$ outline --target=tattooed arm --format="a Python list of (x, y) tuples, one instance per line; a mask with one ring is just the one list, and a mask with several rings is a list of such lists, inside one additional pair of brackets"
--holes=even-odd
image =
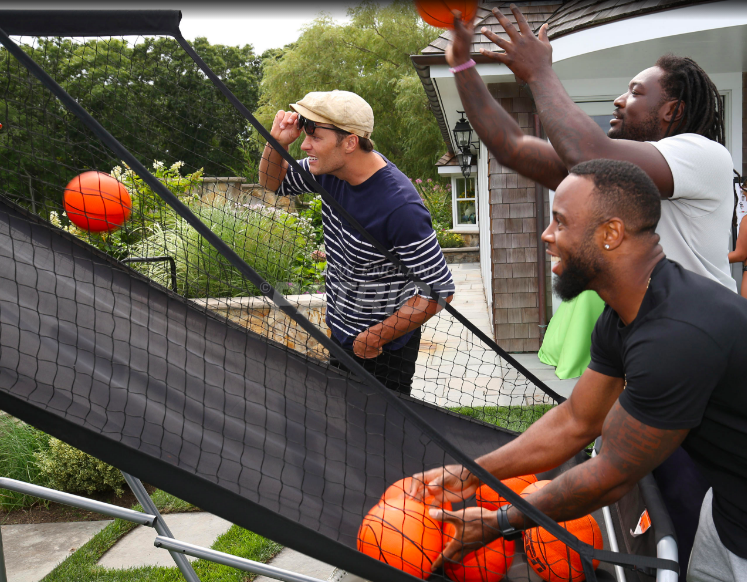
[[(499, 163), (553, 190), (567, 175), (566, 167), (551, 145), (543, 139), (525, 135), (516, 121), (491, 95), (474, 67), (455, 74), (455, 78), (460, 97), (468, 118), (481, 140), (495, 157)], [(473, 36), (473, 27), (471, 23), (464, 23), (459, 19), (455, 19), (454, 41), (447, 49), (446, 56), (448, 62), (453, 67), (466, 62), (470, 57), (470, 48)]]
[[(529, 502), (556, 521), (564, 521), (582, 517), (601, 507), (609, 505), (620, 499), (642, 478), (669, 457), (687, 436), (689, 429), (671, 430), (657, 429), (636, 420), (617, 402), (612, 408), (604, 424), (602, 435), (602, 447), (598, 456), (561, 475), (536, 493), (526, 498)], [(532, 526), (531, 522), (525, 519), (518, 510), (512, 508), (507, 515), (514, 526)]]
[[(528, 502), (557, 522), (580, 518), (602, 507), (610, 505), (620, 499), (643, 477), (665, 460), (683, 442), (690, 429), (674, 430), (655, 429), (636, 420), (624, 410), (618, 401), (612, 407), (604, 423), (602, 447), (598, 456), (564, 473), (536, 492), (526, 498)], [(445, 559), (454, 560), (499, 537), (497, 512), (484, 510), (480, 508), (469, 508), (461, 511), (430, 510), (431, 516), (453, 524), (457, 530), (452, 539), (434, 564), (432, 569), (437, 569)], [(506, 516), (513, 527), (525, 528), (537, 525), (512, 506)]]
[[(549, 411), (523, 433), (520, 437), (477, 459), (477, 463), (499, 479), (546, 471), (558, 466), (572, 457), (601, 434), (604, 421), (609, 411), (623, 390), (624, 379), (607, 376), (587, 368), (580, 378), (568, 400)], [(449, 465), (414, 475), (411, 493), (418, 496), (427, 488), (426, 494), (458, 502), (472, 495), (481, 482), (460, 465)]]
[[(496, 8), (493, 12), (509, 36), (509, 40), (502, 39), (483, 27), (482, 33), (506, 53), (494, 53), (483, 49), (482, 53), (509, 67), (515, 75), (528, 83), (546, 134), (567, 169), (590, 159), (606, 158), (628, 161), (638, 165), (651, 177), (664, 199), (672, 195), (674, 185), (671, 171), (665, 159), (658, 149), (642, 140), (655, 138), (647, 135), (639, 141), (632, 139), (612, 139), (606, 136), (603, 130), (572, 101), (552, 67), (552, 50), (547, 34), (548, 25), (544, 24), (536, 37), (518, 8), (512, 7), (519, 30)], [(628, 96), (648, 102), (655, 108), (659, 125), (681, 115), (685, 111), (681, 105), (675, 114), (676, 101), (660, 101), (660, 87), (657, 80), (633, 80), (627, 93), (614, 102), (619, 112), (629, 101)], [(624, 117), (616, 122), (619, 127), (633, 124), (633, 120)]]

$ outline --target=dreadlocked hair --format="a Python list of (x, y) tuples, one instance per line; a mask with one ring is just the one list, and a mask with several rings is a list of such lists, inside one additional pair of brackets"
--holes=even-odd
[(715, 85), (701, 67), (692, 59), (669, 54), (660, 57), (655, 64), (664, 71), (661, 84), (667, 99), (677, 99), (676, 112), (681, 103), (685, 104), (684, 113), (675, 126), (674, 116), (667, 129), (665, 136), (683, 133), (696, 133), (723, 145), (725, 141), (724, 114), (721, 97)]

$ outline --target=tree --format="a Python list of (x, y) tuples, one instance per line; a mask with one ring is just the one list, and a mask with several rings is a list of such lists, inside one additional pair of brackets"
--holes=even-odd
[[(400, 0), (383, 7), (368, 0), (348, 12), (352, 18), (349, 24), (339, 25), (328, 16), (322, 15), (306, 28), (296, 43), (280, 52), (265, 55), (258, 118), (268, 129), (276, 112), (301, 99), (307, 92), (338, 89), (352, 91), (362, 96), (373, 107), (375, 119), (373, 138), (377, 149), (411, 177), (438, 177), (434, 165), (445, 149), (442, 137), (410, 58), (438, 36), (439, 30), (426, 24), (420, 19), (411, 2)], [(297, 142), (290, 151), (300, 159), (301, 155)]]
[[(227, 175), (232, 167), (242, 165), (247, 157), (258, 157), (258, 151), (247, 148), (253, 129), (172, 38), (145, 38), (134, 44), (122, 39), (97, 39), (81, 42), (67, 38), (40, 38), (32, 45), (23, 45), (23, 49), (99, 122), (148, 167), (157, 159), (169, 165), (182, 160), (190, 173), (203, 168), (206, 175)], [(3, 49), (0, 53), (0, 66), (5, 74), (0, 89), (0, 113), (4, 129), (0, 135), (0, 163), (3, 169), (3, 190), (22, 203), (37, 210), (50, 202), (50, 210), (59, 207), (64, 187), (77, 173), (88, 168), (108, 172), (121, 161), (106, 147), (14, 58)], [(209, 44), (203, 37), (194, 42), (195, 49), (212, 69), (250, 110), (258, 105), (261, 62), (250, 45), (235, 47)]]

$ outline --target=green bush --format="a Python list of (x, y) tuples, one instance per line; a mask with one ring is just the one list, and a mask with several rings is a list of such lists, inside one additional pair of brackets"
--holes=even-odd
[[(278, 209), (255, 204), (244, 206), (228, 201), (222, 202), (216, 197), (212, 204), (193, 203), (192, 210), (206, 225), (273, 286), (278, 287), (285, 293), (297, 291), (300, 274), (296, 268), (304, 263), (299, 257), (310, 257), (317, 248), (313, 226), (308, 219)], [(177, 265), (177, 281), (179, 293), (190, 298), (254, 295), (259, 293), (220, 253), (183, 219), (177, 218), (172, 227), (154, 224), (152, 235), (131, 247), (130, 255), (143, 257), (167, 255), (174, 257)], [(170, 271), (167, 263), (140, 263), (132, 266), (164, 286), (171, 286)]]
[[(8, 415), (2, 415), (0, 419), (0, 476), (42, 486), (47, 485), (46, 476), (39, 470), (36, 455), (49, 447), (49, 436), (42, 432)], [(0, 507), (5, 510), (10, 510), (23, 507), (28, 507), (40, 501), (38, 498), (5, 490), (0, 490)]]
[(114, 490), (117, 495), (122, 495), (125, 481), (119, 470), (55, 438), (50, 438), (48, 448), (35, 453), (38, 466), (40, 472), (46, 480), (49, 487), (63, 491), (74, 493), (93, 493), (97, 491), (103, 491)]
[[(167, 227), (175, 225), (177, 213), (138, 176), (126, 163), (122, 162), (123, 166), (114, 166), (110, 175), (123, 184), (131, 197), (132, 207), (132, 214), (122, 227), (109, 232), (93, 233), (77, 227), (69, 220), (65, 213), (59, 214), (54, 211), (50, 213), (50, 221), (55, 225), (71, 233), (119, 260), (138, 255), (131, 253), (131, 247), (153, 232), (154, 226)], [(202, 182), (202, 169), (191, 174), (181, 175), (182, 162), (178, 161), (168, 167), (161, 161), (155, 160), (152, 165), (151, 173), (182, 201), (186, 203), (190, 200), (197, 198)]]
[(443, 185), (428, 178), (427, 180), (415, 179), (414, 184), (431, 216), (433, 224), (442, 224), (448, 228), (452, 228), (453, 221), (452, 210), (452, 193), (450, 184)]
[(461, 248), (465, 246), (463, 237), (459, 234), (449, 232), (449, 228), (447, 225), (434, 222), (433, 226), (437, 237), (438, 243), (441, 248)]

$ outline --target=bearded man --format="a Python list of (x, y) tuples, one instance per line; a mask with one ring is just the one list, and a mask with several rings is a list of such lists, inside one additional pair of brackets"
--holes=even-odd
[[(688, 582), (747, 580), (747, 408), (747, 383), (742, 372), (747, 352), (747, 300), (665, 258), (655, 231), (661, 210), (658, 188), (644, 172), (629, 162), (595, 159), (575, 166), (559, 186), (553, 204), (551, 223), (542, 236), (550, 254), (561, 257), (553, 268), (557, 276), (556, 291), (566, 300), (589, 288), (597, 292), (607, 305), (592, 335), (592, 360), (567, 401), (552, 409), (515, 440), (475, 461), (499, 479), (541, 472), (559, 466), (601, 435), (600, 454), (559, 476), (525, 499), (557, 522), (576, 519), (617, 501), (682, 444), (712, 485), (699, 508), (700, 519), (691, 558), (680, 562), (682, 574), (688, 569)], [(431, 510), (431, 516), (451, 523), (457, 528), (442, 557), (453, 560), (499, 537), (511, 535), (535, 524), (510, 504), (493, 513), (476, 507), (458, 511)], [(459, 464), (415, 474), (411, 493), (432, 495), (460, 502), (472, 496), (481, 481)]]

